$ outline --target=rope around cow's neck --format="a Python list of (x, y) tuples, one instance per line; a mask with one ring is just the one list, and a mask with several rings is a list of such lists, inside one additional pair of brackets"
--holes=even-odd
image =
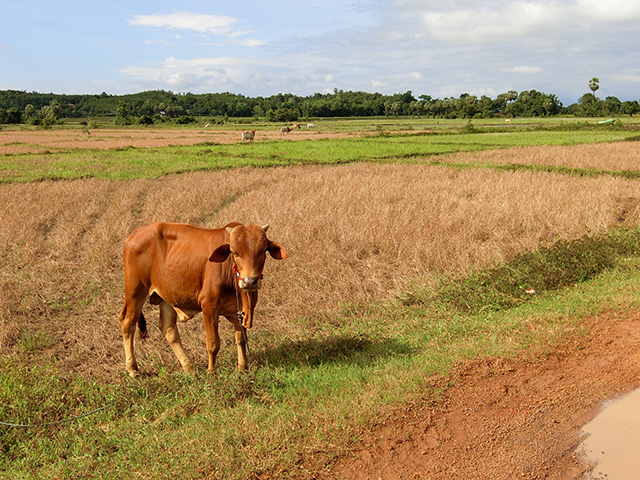
[(234, 279), (234, 283), (236, 298), (238, 320), (245, 344), (246, 352), (248, 357), (250, 353), (248, 342), (248, 338), (245, 326), (244, 327), (243, 321), (245, 313), (241, 308), (240, 296), (238, 284), (239, 278), (239, 273), (234, 262), (233, 267)]

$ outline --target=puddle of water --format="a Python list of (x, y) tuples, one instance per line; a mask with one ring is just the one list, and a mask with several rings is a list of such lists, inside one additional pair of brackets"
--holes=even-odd
[(589, 460), (596, 463), (590, 478), (604, 478), (612, 480), (635, 480), (640, 478), (640, 389), (634, 391), (619, 399), (605, 403), (603, 411), (581, 429), (588, 436), (583, 443), (580, 450)]

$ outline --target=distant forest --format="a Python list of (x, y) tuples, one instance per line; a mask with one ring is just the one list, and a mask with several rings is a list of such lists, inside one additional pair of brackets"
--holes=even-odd
[(417, 117), (456, 118), (527, 117), (565, 115), (586, 116), (631, 115), (640, 113), (640, 105), (637, 100), (621, 102), (617, 97), (607, 97), (603, 100), (596, 97), (597, 83), (591, 83), (589, 88), (593, 91), (582, 96), (577, 103), (564, 107), (556, 95), (531, 90), (519, 92), (509, 91), (494, 98), (464, 94), (457, 98), (433, 98), (428, 95), (414, 96), (411, 91), (392, 95), (336, 90), (332, 93), (318, 93), (304, 97), (288, 94), (253, 98), (231, 93), (183, 94), (160, 90), (123, 95), (111, 95), (104, 93), (97, 95), (73, 95), (5, 90), (0, 92), (0, 123), (27, 123), (46, 126), (57, 123), (61, 118), (93, 118), (113, 116), (117, 124), (151, 124), (166, 121), (181, 123), (195, 122), (197, 117), (211, 117), (212, 121), (223, 122), (230, 118), (258, 118), (276, 122), (286, 122), (318, 117), (410, 116)]

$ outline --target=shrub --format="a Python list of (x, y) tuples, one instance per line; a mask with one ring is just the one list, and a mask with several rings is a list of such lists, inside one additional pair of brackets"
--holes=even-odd
[(176, 123), (185, 125), (188, 124), (197, 123), (197, 119), (196, 118), (192, 116), (182, 115), (176, 119)]
[(153, 118), (149, 115), (143, 115), (138, 118), (138, 123), (141, 125), (150, 125), (154, 124), (154, 122)]

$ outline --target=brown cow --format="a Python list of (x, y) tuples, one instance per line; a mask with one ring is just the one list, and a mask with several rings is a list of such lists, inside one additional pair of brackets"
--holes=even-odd
[(289, 257), (284, 248), (266, 237), (267, 226), (245, 226), (238, 223), (230, 223), (226, 227), (212, 230), (186, 224), (154, 223), (136, 229), (124, 243), (124, 257), (125, 303), (119, 315), (122, 328), (127, 373), (134, 378), (139, 372), (134, 352), (134, 336), (137, 324), (142, 338), (146, 335), (146, 322), (142, 313), (143, 304), (148, 297), (150, 303), (159, 305), (159, 326), (186, 373), (193, 371), (193, 367), (182, 346), (176, 320), (186, 321), (202, 311), (206, 330), (206, 343), (209, 359), (208, 372), (213, 371), (220, 342), (218, 331), (219, 315), (225, 316), (235, 327), (235, 336), (238, 352), (238, 368), (244, 371), (247, 367), (246, 339), (243, 329), (251, 327), (267, 251), (275, 260)]
[(301, 128), (298, 124), (294, 123), (291, 127), (287, 126), (282, 127), (280, 131), (282, 135), (290, 132), (294, 129), (296, 128), (300, 129)]

